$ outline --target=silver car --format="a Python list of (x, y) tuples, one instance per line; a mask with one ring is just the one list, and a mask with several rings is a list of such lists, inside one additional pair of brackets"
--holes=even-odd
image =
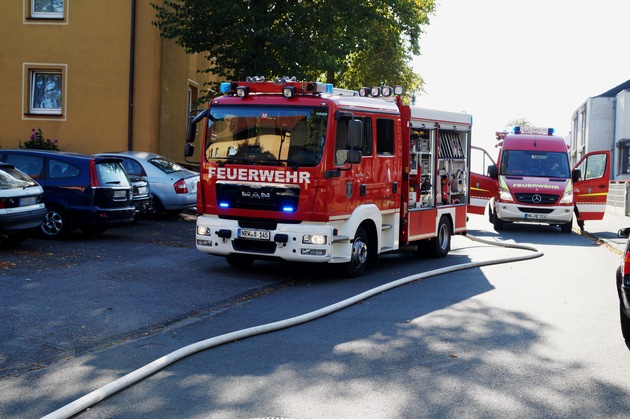
[(153, 197), (153, 206), (157, 213), (178, 213), (184, 210), (196, 210), (197, 185), (199, 180), (199, 174), (183, 167), (177, 163), (163, 156), (154, 153), (138, 151), (126, 151), (113, 153), (101, 153), (97, 156), (108, 156), (120, 158), (125, 169), (131, 178), (140, 177), (148, 181), (150, 191)]

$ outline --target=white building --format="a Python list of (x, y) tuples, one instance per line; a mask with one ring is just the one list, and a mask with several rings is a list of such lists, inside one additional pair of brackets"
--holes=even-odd
[(612, 162), (611, 171), (611, 181), (625, 181), (630, 180), (630, 80), (629, 80), (597, 96), (588, 98), (572, 115), (572, 126), (570, 136), (570, 144), (571, 161), (574, 165), (583, 155), (591, 151), (610, 150)]

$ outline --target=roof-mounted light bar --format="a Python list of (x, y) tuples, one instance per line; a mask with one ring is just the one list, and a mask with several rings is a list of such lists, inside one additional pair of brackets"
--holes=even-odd
[(266, 93), (271, 94), (275, 93), (280, 94), (287, 98), (292, 98), (299, 94), (307, 94), (316, 95), (324, 93), (332, 94), (334, 88), (332, 84), (316, 82), (298, 82), (295, 77), (276, 78), (273, 82), (265, 81), (265, 77), (247, 77), (245, 82), (224, 82), (220, 84), (220, 93), (229, 94), (244, 98), (252, 94)]
[(555, 131), (554, 128), (541, 127), (519, 126), (515, 126), (512, 131), (516, 134), (527, 134), (548, 135), (553, 135)]
[(387, 86), (375, 86), (371, 88), (365, 87), (359, 88), (359, 96), (364, 97), (388, 97), (394, 95), (399, 96), (404, 94), (404, 86), (393, 86), (395, 87)]

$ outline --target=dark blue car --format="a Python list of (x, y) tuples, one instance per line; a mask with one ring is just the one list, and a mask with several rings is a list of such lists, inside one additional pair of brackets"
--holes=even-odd
[(70, 230), (79, 229), (90, 235), (100, 234), (113, 225), (133, 223), (135, 210), (132, 200), (130, 181), (119, 159), (113, 158), (101, 158), (90, 155), (57, 151), (22, 149), (8, 150), (0, 149), (0, 162), (10, 163), (37, 181), (44, 188), (44, 200), (47, 210), (46, 218), (41, 226), (41, 231), (45, 238), (63, 238)]

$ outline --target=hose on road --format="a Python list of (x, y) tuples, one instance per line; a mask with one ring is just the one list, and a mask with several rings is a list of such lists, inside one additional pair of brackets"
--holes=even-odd
[(359, 294), (315, 311), (294, 317), (229, 333), (194, 343), (166, 355), (66, 405), (43, 417), (43, 419), (66, 419), (80, 412), (131, 385), (190, 355), (228, 343), (258, 335), (291, 327), (320, 318), (350, 306), (376, 295), (408, 283), (457, 271), (491, 265), (508, 263), (532, 259), (543, 256), (542, 252), (535, 248), (530, 246), (485, 240), (469, 235), (465, 235), (471, 240), (490, 245), (525, 250), (532, 252), (517, 256), (500, 258), (454, 265), (408, 276), (371, 289)]

